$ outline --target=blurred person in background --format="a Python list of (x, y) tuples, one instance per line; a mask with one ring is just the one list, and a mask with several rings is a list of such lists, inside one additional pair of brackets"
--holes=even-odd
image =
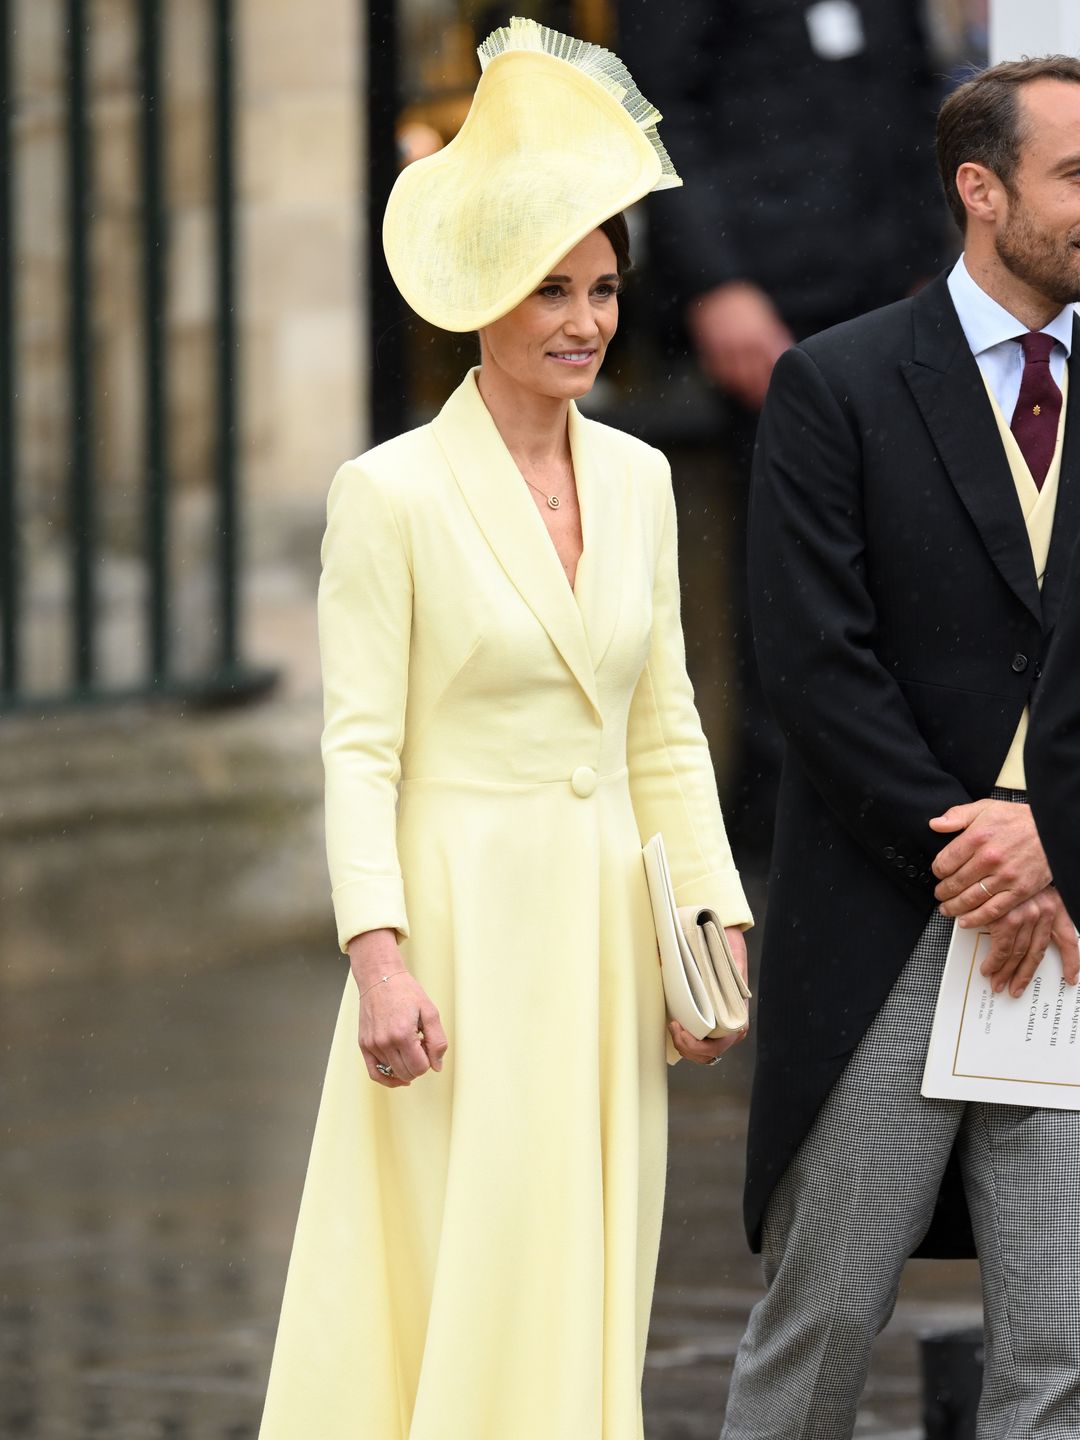
[[(746, 903), (724, 830), (711, 763), (686, 674), (680, 620), (674, 501), (665, 457), (636, 439), (583, 418), (573, 402), (590, 391), (617, 323), (619, 286), (630, 256), (622, 205), (679, 182), (655, 133), (655, 114), (610, 53), (517, 19), (480, 47), (485, 67), (466, 123), (450, 146), (401, 172), (386, 211), (383, 248), (402, 295), (429, 322), (456, 333), (478, 330), (481, 356), (434, 421), (343, 465), (330, 492), (319, 603), (324, 683), (327, 841), (339, 942), (352, 962), (330, 1058), (286, 1286), (261, 1440), (570, 1440), (628, 1440), (642, 1436), (641, 1383), (665, 1187), (668, 1030), (641, 845), (658, 830), (665, 836), (679, 903), (713, 905), (745, 970)], [(732, 1041), (698, 1041), (673, 1024), (669, 1036), (683, 1056), (710, 1065)]]
[(666, 143), (687, 183), (650, 229), (650, 273), (686, 327), (703, 374), (729, 401), (725, 438), (730, 516), (730, 572), (739, 688), (725, 814), (741, 855), (767, 860), (782, 745), (758, 684), (747, 612), (743, 542), (754, 432), (774, 363), (796, 340), (907, 294), (935, 273), (944, 257), (947, 222), (933, 161), (934, 116), (941, 94), (931, 66), (922, 7), (916, 0), (679, 0), (675, 5), (619, 0), (620, 36), (627, 61), (664, 117)]
[(946, 86), (950, 91), (970, 78), (973, 72), (987, 67), (989, 63), (989, 0), (925, 0), (926, 17), (936, 66), (940, 66), (946, 77)]

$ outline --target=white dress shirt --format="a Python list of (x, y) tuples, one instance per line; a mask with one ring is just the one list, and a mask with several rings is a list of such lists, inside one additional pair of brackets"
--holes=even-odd
[[(1028, 328), (982, 289), (971, 276), (961, 255), (948, 277), (948, 287), (964, 333), (985, 380), (1007, 422), (1011, 423), (1020, 390), (1024, 360), (1019, 338)], [(1067, 304), (1041, 331), (1056, 340), (1049, 361), (1054, 380), (1061, 389), (1072, 342), (1074, 307)]]

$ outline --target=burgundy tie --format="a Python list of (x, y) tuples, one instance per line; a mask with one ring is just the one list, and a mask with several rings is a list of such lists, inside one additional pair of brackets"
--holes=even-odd
[(1019, 394), (1011, 423), (1011, 429), (1025, 458), (1037, 487), (1041, 489), (1055, 451), (1062, 400), (1062, 396), (1050, 370), (1049, 357), (1055, 342), (1053, 336), (1040, 332), (1028, 332), (1018, 338), (1024, 353), (1024, 366)]

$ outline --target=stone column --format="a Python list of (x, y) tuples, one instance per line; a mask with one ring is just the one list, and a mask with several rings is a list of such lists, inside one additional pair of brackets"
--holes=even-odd
[(363, 120), (360, 82), (362, 6), (337, 0), (242, 0), (237, 9), (241, 67), (241, 210), (246, 484), (254, 501), (322, 499), (338, 463), (364, 448), (367, 438), (361, 378), (366, 329), (362, 314), (363, 277), (361, 213)]

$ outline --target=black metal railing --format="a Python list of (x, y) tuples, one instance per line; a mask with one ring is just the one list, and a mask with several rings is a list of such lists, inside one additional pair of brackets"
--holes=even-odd
[(213, 492), (213, 545), (205, 560), (214, 601), (204, 626), (212, 640), (196, 667), (177, 664), (170, 565), (172, 483), (167, 399), (170, 370), (167, 157), (162, 76), (164, 20), (162, 0), (132, 0), (128, 19), (138, 38), (139, 167), (140, 316), (142, 405), (141, 562), (145, 575), (137, 679), (110, 680), (101, 652), (102, 494), (96, 460), (93, 249), (95, 214), (95, 149), (91, 115), (92, 7), (84, 0), (66, 0), (64, 41), (66, 294), (65, 368), (69, 427), (62, 522), (67, 529), (66, 679), (43, 690), (27, 678), (28, 579), (36, 557), (25, 543), (20, 486), (20, 307), (17, 280), (18, 80), (15, 61), (19, 3), (0, 0), (0, 710), (165, 695), (222, 703), (248, 698), (267, 689), (275, 676), (245, 664), (241, 658), (239, 600), (241, 515), (237, 442), (238, 340), (236, 301), (234, 138), (234, 30), (231, 0), (207, 0), (210, 37), (207, 84), (211, 107), (215, 370), (210, 404), (217, 438), (208, 482)]
[(398, 0), (368, 0), (360, 16), (364, 48), (361, 73), (366, 94), (365, 121), (367, 151), (366, 254), (361, 265), (370, 278), (367, 293), (370, 356), (365, 403), (371, 418), (372, 443), (379, 443), (400, 433), (408, 427), (407, 330), (409, 312), (399, 295), (387, 267), (382, 248), (382, 217), (399, 168), (395, 134), (401, 103)]
[(14, 363), (15, 334), (14, 297), (12, 130), (11, 122), (13, 67), (12, 62), (10, 0), (0, 0), (0, 703), (9, 701), (14, 694), (20, 669), (19, 632), (16, 617), (16, 600), (19, 590), (18, 551), (15, 536), (15, 450), (14, 417), (15, 408)]

